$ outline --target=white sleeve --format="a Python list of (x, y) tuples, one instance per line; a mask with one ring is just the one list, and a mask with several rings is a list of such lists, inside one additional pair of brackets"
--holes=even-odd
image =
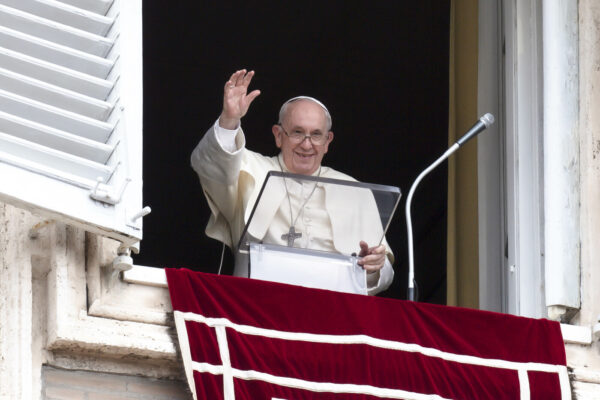
[(236, 142), (237, 133), (240, 127), (239, 125), (233, 130), (222, 128), (219, 124), (219, 118), (215, 123), (213, 128), (216, 136), (217, 141), (222, 148), (229, 153), (234, 154), (242, 149), (240, 148)]
[[(245, 144), (245, 137), (241, 127), (234, 133), (225, 131), (222, 139), (225, 143), (220, 142), (215, 128), (218, 124), (218, 122), (211, 126), (201, 139), (198, 144), (192, 152), (190, 159), (192, 167), (204, 181), (202, 184), (204, 188), (206, 180), (216, 181), (221, 184), (232, 185), (237, 182), (244, 152)], [(233, 147), (233, 152), (228, 151), (224, 146)]]
[(367, 287), (369, 295), (374, 295), (382, 291), (387, 289), (391, 284), (394, 276), (394, 271), (390, 261), (388, 257), (386, 256), (384, 265), (381, 270), (371, 274), (367, 274)]

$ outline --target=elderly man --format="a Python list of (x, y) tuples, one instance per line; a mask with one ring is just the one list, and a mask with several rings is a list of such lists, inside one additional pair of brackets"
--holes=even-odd
[[(255, 71), (238, 70), (225, 82), (222, 113), (194, 150), (191, 157), (192, 166), (199, 176), (206, 197), (212, 212), (206, 231), (207, 235), (222, 242), (235, 250), (257, 195), (268, 171), (272, 170), (346, 180), (355, 179), (320, 164), (334, 136), (331, 130), (331, 117), (326, 107), (316, 99), (302, 96), (288, 100), (281, 108), (278, 123), (272, 127), (276, 145), (281, 151), (277, 157), (266, 157), (245, 148), (245, 137), (240, 125), (252, 102), (260, 93), (259, 89), (248, 93), (248, 88)], [(325, 194), (323, 188), (314, 186), (293, 198), (287, 193), (288, 201), (283, 201), (277, 211), (266, 235), (276, 241), (285, 237), (282, 232), (293, 231), (299, 224), (303, 224), (304, 235), (294, 245), (307, 248), (309, 240), (312, 248), (329, 251), (340, 251), (341, 234), (335, 225), (335, 219), (325, 205)], [(358, 251), (361, 258), (358, 263), (367, 271), (367, 283), (369, 295), (387, 289), (393, 279), (392, 254), (384, 244), (371, 247), (361, 240), (351, 244)], [(247, 276), (247, 260), (237, 256), (234, 275)]]

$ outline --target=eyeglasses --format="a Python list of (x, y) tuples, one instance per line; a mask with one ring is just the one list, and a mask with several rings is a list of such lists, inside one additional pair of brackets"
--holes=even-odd
[(282, 130), (290, 140), (295, 143), (302, 143), (307, 137), (311, 142), (312, 144), (317, 145), (323, 145), (327, 140), (329, 135), (321, 132), (317, 132), (307, 135), (302, 132), (298, 131), (293, 131), (289, 133), (285, 130), (281, 124), (279, 124)]

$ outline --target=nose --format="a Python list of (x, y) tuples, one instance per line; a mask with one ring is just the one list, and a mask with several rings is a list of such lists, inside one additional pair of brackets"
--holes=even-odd
[(307, 150), (312, 148), (312, 143), (309, 136), (305, 136), (301, 143), (300, 142), (300, 147)]

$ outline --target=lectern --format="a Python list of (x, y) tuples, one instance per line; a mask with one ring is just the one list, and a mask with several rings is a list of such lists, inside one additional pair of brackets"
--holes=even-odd
[(272, 171), (267, 176), (255, 202), (237, 248), (248, 261), (248, 273), (250, 278), (351, 293), (367, 294), (366, 272), (357, 264), (360, 250), (359, 244), (361, 240), (372, 246), (381, 244), (400, 199), (400, 189), (396, 187)]

